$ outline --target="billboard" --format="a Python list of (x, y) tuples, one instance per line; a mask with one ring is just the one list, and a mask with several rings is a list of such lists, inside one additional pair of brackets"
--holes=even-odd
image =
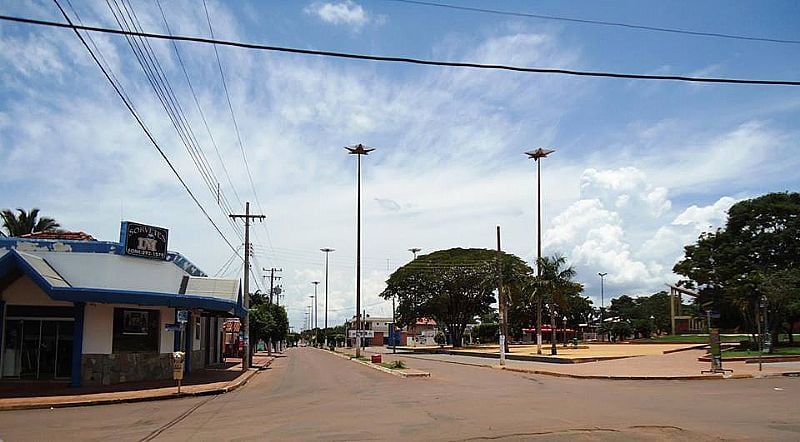
[(123, 221), (121, 227), (120, 244), (122, 248), (122, 253), (127, 255), (159, 260), (166, 260), (167, 254), (168, 230), (164, 228), (141, 224), (128, 221)]

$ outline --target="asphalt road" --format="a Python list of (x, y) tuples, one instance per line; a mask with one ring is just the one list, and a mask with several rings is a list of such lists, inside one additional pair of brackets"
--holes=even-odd
[(61, 409), (0, 412), (0, 439), (7, 441), (34, 440), (443, 440), (631, 440), (715, 440), (722, 439), (800, 440), (800, 378), (711, 381), (612, 381), (568, 379), (518, 374), (471, 366), (408, 358), (409, 365), (432, 372), (429, 379), (405, 379), (386, 374), (314, 349), (292, 349), (240, 389), (224, 395), (153, 402)]

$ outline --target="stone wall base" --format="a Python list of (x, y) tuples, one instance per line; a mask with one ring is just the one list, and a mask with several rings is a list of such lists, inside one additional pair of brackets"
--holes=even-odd
[(156, 353), (122, 352), (110, 354), (82, 354), (82, 380), (84, 385), (95, 384), (109, 385), (124, 382), (131, 382), (149, 380), (172, 379), (172, 357), (171, 353), (160, 354)]

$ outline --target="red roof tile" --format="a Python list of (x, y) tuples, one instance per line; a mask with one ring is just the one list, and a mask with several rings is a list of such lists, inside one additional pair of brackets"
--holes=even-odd
[(30, 234), (26, 234), (21, 236), (23, 238), (42, 239), (61, 240), (88, 241), (97, 241), (94, 237), (82, 231), (75, 232), (71, 231), (47, 231), (43, 232), (35, 232)]

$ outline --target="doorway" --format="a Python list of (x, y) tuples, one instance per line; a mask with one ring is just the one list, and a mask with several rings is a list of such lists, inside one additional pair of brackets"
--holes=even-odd
[(5, 323), (5, 343), (3, 363), (3, 377), (14, 377), (27, 380), (41, 380), (64, 379), (70, 378), (72, 366), (71, 361), (73, 346), (74, 320), (63, 318), (52, 319), (48, 318), (18, 318), (8, 317)]

